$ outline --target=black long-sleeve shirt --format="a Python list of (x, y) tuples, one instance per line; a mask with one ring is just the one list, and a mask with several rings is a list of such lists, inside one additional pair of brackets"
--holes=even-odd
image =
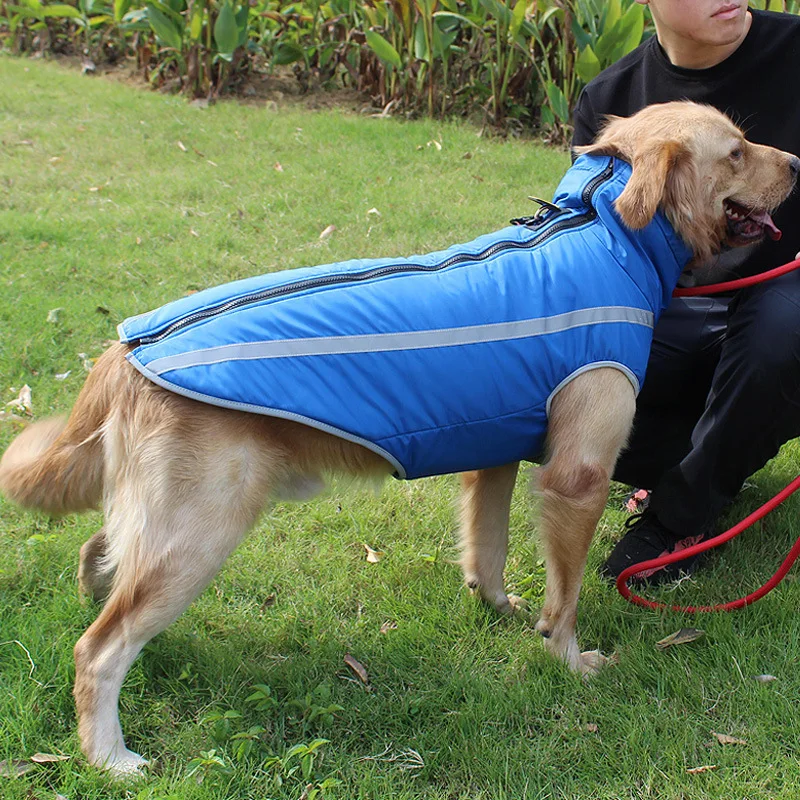
[[(592, 80), (584, 89), (574, 111), (574, 145), (588, 144), (594, 139), (607, 114), (629, 116), (648, 104), (686, 99), (712, 105), (729, 115), (744, 131), (749, 141), (774, 146), (800, 156), (800, 16), (752, 10), (752, 26), (739, 48), (724, 61), (708, 69), (694, 70), (673, 66), (654, 36)], [(800, 248), (800, 191), (799, 187), (773, 217), (784, 235), (779, 242), (767, 241), (753, 248), (745, 248), (731, 259), (725, 259), (725, 267), (739, 275), (762, 271), (792, 260)]]

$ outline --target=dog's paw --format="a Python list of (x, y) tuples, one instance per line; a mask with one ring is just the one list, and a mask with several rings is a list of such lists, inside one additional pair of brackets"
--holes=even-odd
[(133, 751), (126, 750), (122, 755), (111, 760), (106, 761), (101, 768), (105, 771), (113, 778), (120, 781), (127, 780), (136, 780), (144, 777), (144, 768), (148, 765), (148, 761)]
[(505, 595), (504, 600), (495, 603), (495, 607), (498, 613), (509, 616), (511, 615), (526, 614), (529, 612), (529, 605), (526, 600), (516, 595), (511, 594)]
[(478, 597), (484, 602), (493, 608), (498, 613), (505, 616), (509, 616), (528, 612), (528, 605), (527, 601), (520, 597), (512, 594), (507, 594), (501, 589), (494, 592), (490, 592), (485, 589), (477, 578), (472, 578), (468, 577), (465, 582), (472, 595)]
[(614, 657), (608, 657), (602, 654), (600, 650), (593, 650), (581, 652), (580, 657), (580, 671), (585, 680), (598, 674), (605, 666), (617, 663)]

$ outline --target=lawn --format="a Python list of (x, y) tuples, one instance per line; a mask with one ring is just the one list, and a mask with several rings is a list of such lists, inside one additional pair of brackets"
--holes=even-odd
[[(78, 747), (72, 699), (72, 646), (98, 611), (77, 596), (78, 547), (101, 525), (99, 513), (51, 521), (0, 503), (0, 798), (14, 800), (125, 798), (274, 799), (475, 800), (664, 798), (796, 798), (800, 784), (798, 704), (800, 697), (800, 591), (794, 571), (778, 590), (745, 612), (690, 617), (629, 606), (595, 574), (625, 520), (616, 486), (593, 545), (579, 615), (580, 642), (618, 655), (619, 663), (586, 684), (546, 657), (532, 619), (501, 619), (478, 604), (461, 584), (454, 533), (457, 478), (388, 483), (379, 494), (344, 484), (306, 505), (280, 505), (257, 526), (210, 587), (178, 622), (148, 645), (122, 688), (121, 717), (128, 744), (153, 762), (147, 777), (134, 785), (116, 784), (85, 763)], [(94, 358), (101, 353), (121, 320), (203, 287), (262, 272), (363, 256), (410, 254), (464, 241), (535, 209), (526, 196), (549, 197), (569, 160), (567, 154), (529, 141), (497, 141), (462, 123), (401, 122), (340, 111), (315, 112), (226, 102), (202, 108), (176, 98), (76, 73), (49, 62), (0, 58), (0, 408), (29, 386), (35, 418), (68, 411)], [(795, 499), (713, 558), (708, 568), (661, 597), (695, 604), (730, 599), (761, 585), (800, 533)], [(508, 583), (538, 603), (543, 579), (525, 472), (514, 497)], [(795, 477), (797, 449), (793, 444), (754, 478), (728, 516), (734, 522)], [(704, 628), (703, 639), (660, 652), (653, 644), (681, 627)], [(39, 752), (69, 757), (10, 778), (11, 763)], [(6, 414), (0, 422), (0, 449), (6, 446), (22, 424)], [(344, 660), (347, 655), (366, 669), (368, 686)], [(384, 554), (378, 563), (367, 562), (365, 544)], [(741, 740), (723, 745), (715, 733)]]

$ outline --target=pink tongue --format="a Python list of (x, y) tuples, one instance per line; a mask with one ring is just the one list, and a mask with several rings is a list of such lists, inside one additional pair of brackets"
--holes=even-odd
[(768, 212), (764, 211), (752, 211), (749, 218), (763, 225), (770, 239), (777, 242), (782, 236), (782, 232), (776, 226)]

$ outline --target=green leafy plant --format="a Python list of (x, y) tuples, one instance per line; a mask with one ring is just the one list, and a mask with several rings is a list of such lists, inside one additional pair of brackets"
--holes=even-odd
[[(0, 7), (0, 34), (16, 51), (70, 49), (101, 54), (110, 42), (112, 52), (132, 51), (152, 84), (181, 90), (194, 98), (220, 95), (253, 71), (271, 71), (290, 67), (304, 90), (315, 84), (342, 83), (366, 93), (386, 111), (437, 116), (479, 114), (499, 128), (539, 127), (549, 140), (565, 144), (571, 135), (571, 113), (583, 85), (630, 51), (654, 31), (645, 6), (633, 0), (370, 0), (362, 4), (349, 0), (79, 0), (46, 4), (39, 0), (15, 0)], [(753, 0), (754, 7), (800, 14), (800, 0)]]
[(316, 687), (313, 691), (308, 693), (301, 699), (290, 700), (287, 704), (287, 708), (294, 709), (305, 727), (328, 727), (333, 724), (336, 713), (342, 711), (343, 706), (330, 702), (332, 693), (329, 686), (323, 684)]
[(318, 738), (308, 743), (299, 743), (289, 748), (282, 760), (287, 776), (291, 776), (298, 770), (304, 781), (308, 781), (312, 779), (315, 764), (322, 760), (322, 747), (330, 740)]
[(635, 48), (642, 40), (646, 28), (644, 7), (631, 0), (568, 0), (562, 4), (548, 3), (532, 21), (533, 35), (539, 57), (532, 60), (539, 86), (541, 120), (545, 128), (552, 129), (554, 139), (565, 142), (570, 134), (570, 114), (581, 88), (605, 68)]
[(207, 725), (211, 726), (211, 735), (213, 740), (219, 745), (223, 745), (230, 739), (242, 718), (241, 714), (234, 710), (229, 710), (224, 712), (215, 711), (208, 714), (201, 720), (201, 724)]
[(245, 702), (253, 706), (257, 711), (269, 711), (277, 706), (277, 700), (273, 697), (270, 686), (264, 684), (257, 684), (253, 686), (253, 692), (246, 698)]
[(257, 725), (249, 727), (246, 731), (241, 731), (232, 735), (231, 740), (234, 744), (234, 756), (238, 762), (242, 762), (255, 752), (261, 741), (261, 737), (267, 731), (264, 727)]
[(211, 778), (216, 778), (230, 774), (232, 770), (225, 762), (223, 758), (217, 755), (217, 751), (214, 749), (207, 751), (201, 751), (200, 755), (190, 760), (188, 765), (187, 776), (192, 777), (193, 775), (198, 782), (203, 782)]

